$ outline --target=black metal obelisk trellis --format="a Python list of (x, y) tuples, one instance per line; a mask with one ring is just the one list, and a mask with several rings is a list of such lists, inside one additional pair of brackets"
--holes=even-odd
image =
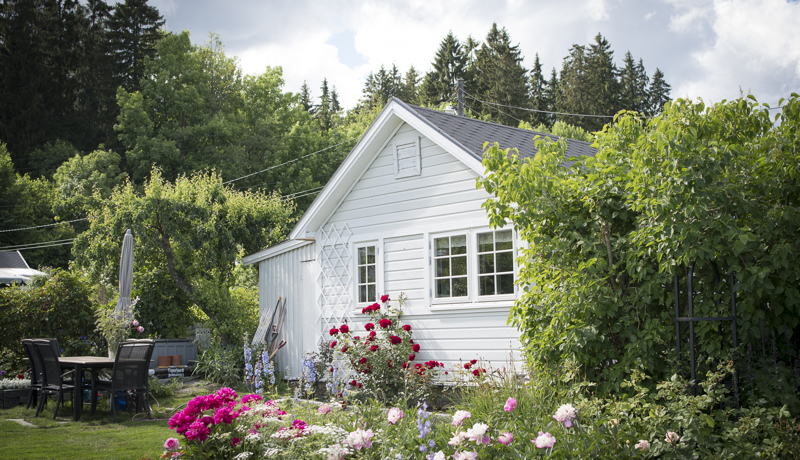
[[(693, 262), (688, 269), (687, 282), (687, 298), (688, 316), (682, 318), (680, 310), (680, 293), (677, 269), (674, 278), (677, 352), (678, 366), (680, 366), (681, 356), (681, 332), (680, 327), (682, 322), (689, 322), (689, 337), (692, 389), (694, 395), (696, 395), (696, 367), (694, 326), (696, 322), (711, 321), (732, 321), (732, 338), (734, 350), (738, 347), (736, 309), (735, 282), (735, 273), (730, 271), (729, 276), (731, 303), (731, 316), (719, 317), (694, 317), (694, 293), (693, 278), (695, 265)], [(734, 388), (737, 407), (739, 406), (738, 382), (734, 381)], [(717, 291), (718, 293), (721, 281), (715, 267), (715, 278)], [(734, 367), (734, 380), (739, 377)], [(723, 301), (719, 297), (716, 305), (721, 305)]]

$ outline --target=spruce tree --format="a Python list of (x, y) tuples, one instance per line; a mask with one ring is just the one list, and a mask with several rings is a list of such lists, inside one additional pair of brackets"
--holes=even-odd
[[(613, 61), (613, 53), (608, 42), (599, 32), (595, 38), (595, 42), (590, 46), (587, 58), (587, 75), (589, 82), (591, 101), (588, 113), (598, 115), (614, 115), (619, 109), (620, 105), (619, 101), (620, 97), (619, 83), (617, 79), (618, 71)], [(585, 117), (584, 124), (588, 126), (590, 131), (596, 131), (601, 129), (603, 125), (611, 121), (611, 118), (595, 118)]]
[(305, 111), (314, 114), (314, 106), (312, 100), (311, 93), (306, 81), (304, 80), (299, 96), (299, 102)]
[(475, 78), (475, 95), (477, 99), (491, 103), (501, 104), (506, 107), (493, 106), (488, 104), (475, 103), (477, 110), (484, 116), (489, 116), (500, 123), (512, 126), (517, 126), (520, 119), (526, 117), (526, 112), (510, 107), (528, 107), (528, 88), (527, 71), (521, 64), (523, 58), (518, 45), (512, 45), (509, 35), (505, 28), (499, 29), (495, 22), (487, 35), (485, 42), (477, 50), (473, 66)]
[(649, 78), (644, 70), (643, 62), (641, 59), (636, 64), (629, 50), (623, 59), (624, 66), (620, 72), (620, 109), (635, 111), (644, 114), (647, 109), (648, 102), (647, 87)]
[(450, 101), (454, 101), (456, 97), (457, 81), (460, 78), (464, 79), (468, 87), (472, 86), (468, 71), (468, 48), (475, 43), (470, 42), (462, 46), (451, 30), (440, 44), (432, 64), (433, 69), (425, 75), (420, 91), (420, 102), (424, 104), (435, 105)]
[[(549, 103), (547, 91), (548, 82), (544, 77), (542, 71), (542, 67), (537, 53), (535, 57), (534, 65), (530, 73), (530, 92), (529, 96), (530, 106), (533, 110), (552, 111), (552, 105)], [(532, 112), (530, 119), (531, 123), (535, 126), (542, 124), (549, 126), (552, 124), (549, 114), (540, 112)]]
[(331, 91), (330, 102), (331, 100), (330, 106), (330, 110), (333, 117), (337, 117), (341, 109), (340, 104), (338, 100), (338, 94), (334, 85)]
[(156, 43), (164, 36), (160, 29), (164, 24), (164, 20), (155, 7), (147, 5), (147, 0), (125, 0), (123, 4), (118, 2), (109, 21), (109, 35), (115, 67), (115, 74), (118, 84), (130, 92), (138, 90), (140, 81), (144, 74), (144, 63), (145, 57), (153, 57), (156, 52)]
[(327, 79), (326, 78), (322, 81), (320, 103), (317, 107), (315, 114), (315, 118), (318, 120), (323, 131), (328, 131), (332, 126), (331, 105), (330, 96)]
[(669, 93), (670, 95), (671, 86), (665, 81), (663, 72), (658, 67), (653, 76), (653, 78), (649, 88), (649, 101), (647, 114), (650, 116), (655, 116), (661, 113), (663, 110), (665, 103), (670, 100)]
[[(589, 112), (589, 99), (592, 95), (587, 75), (588, 68), (585, 46), (574, 44), (569, 51), (569, 55), (563, 61), (556, 97), (556, 111), (565, 113), (578, 114), (585, 114)], [(558, 119), (572, 125), (587, 129), (583, 121), (585, 117), (578, 117), (563, 115), (557, 115)]]
[(412, 104), (419, 104), (419, 87), (420, 75), (412, 65), (405, 74), (399, 91), (396, 96), (403, 101)]

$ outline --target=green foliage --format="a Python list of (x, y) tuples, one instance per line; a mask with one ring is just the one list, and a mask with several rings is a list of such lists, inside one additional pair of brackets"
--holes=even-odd
[(244, 356), (242, 347), (222, 344), (218, 335), (213, 335), (209, 343), (208, 347), (201, 351), (195, 363), (194, 374), (201, 375), (206, 379), (217, 384), (229, 387), (238, 386), (243, 383)]
[(570, 125), (562, 121), (557, 121), (550, 127), (544, 124), (540, 124), (534, 127), (524, 121), (519, 124), (518, 128), (531, 130), (539, 133), (552, 134), (563, 138), (579, 140), (590, 143), (594, 141), (594, 135), (577, 126)]
[[(661, 378), (672, 373), (668, 360), (675, 344), (673, 274), (678, 273), (685, 284), (687, 265), (697, 263), (695, 316), (722, 316), (731, 293), (723, 286), (716, 289), (715, 276), (724, 280), (735, 271), (739, 336), (743, 343), (760, 335), (760, 327), (792, 337), (800, 321), (800, 268), (791, 262), (799, 257), (795, 242), (800, 226), (798, 182), (800, 101), (794, 94), (772, 122), (768, 110), (758, 107), (753, 97), (709, 106), (679, 100), (667, 107), (661, 116), (646, 121), (631, 113), (619, 116), (614, 126), (597, 134), (598, 155), (564, 166), (565, 141), (540, 140), (537, 158), (523, 160), (496, 145), (488, 149), (483, 161), (488, 174), (478, 184), (496, 196), (483, 204), (494, 227), (511, 223), (530, 247), (519, 252), (520, 280), (526, 291), (512, 309), (511, 322), (520, 329), (532, 364), (559, 363), (572, 357), (584, 367), (588, 379), (616, 388), (637, 368)], [(696, 326), (697, 351), (708, 356), (723, 356), (730, 343), (724, 323), (721, 336), (716, 326), (707, 323)]]
[(45, 337), (57, 339), (64, 354), (70, 354), (83, 345), (76, 340), (83, 339), (99, 342), (99, 338), (94, 331), (94, 306), (90, 300), (91, 287), (89, 282), (79, 273), (55, 269), (41, 287), (24, 287), (14, 286), (0, 289), (0, 347), (14, 351), (18, 357), (23, 357), (21, 342), (22, 338), (38, 338)]
[(128, 175), (120, 169), (121, 156), (113, 151), (97, 150), (85, 156), (77, 154), (63, 162), (53, 175), (55, 190), (55, 196), (53, 201), (52, 210), (55, 215), (64, 220), (70, 220), (85, 216), (87, 210), (98, 206), (100, 201), (107, 199), (115, 187), (124, 183)]
[(174, 395), (176, 391), (184, 387), (184, 386), (180, 378), (166, 379), (166, 382), (154, 376), (148, 381), (148, 390), (151, 396), (159, 399), (166, 398), (170, 398)]
[[(145, 325), (153, 321), (152, 332), (156, 334), (185, 330), (186, 320), (192, 318), (190, 306), (194, 305), (205, 314), (225, 340), (241, 337), (238, 333), (252, 324), (252, 316), (243, 313), (253, 309), (253, 297), (230, 292), (236, 280), (232, 275), (237, 257), (243, 253), (251, 253), (281, 240), (292, 222), (290, 216), (292, 208), (275, 196), (257, 192), (239, 192), (224, 186), (218, 174), (211, 172), (179, 177), (174, 184), (164, 180), (159, 170), (155, 169), (141, 192), (129, 183), (117, 188), (102, 206), (91, 211), (89, 229), (78, 237), (73, 248), (77, 264), (98, 282), (117, 278), (121, 241), (126, 229), (131, 229), (134, 236), (134, 296), (140, 296), (144, 309), (139, 312)], [(237, 332), (236, 336), (227, 336), (228, 332)]]

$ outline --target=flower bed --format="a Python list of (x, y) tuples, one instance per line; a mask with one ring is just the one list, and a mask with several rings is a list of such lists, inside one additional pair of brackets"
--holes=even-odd
[(7, 409), (27, 404), (30, 391), (30, 379), (4, 379), (0, 380), (0, 408)]

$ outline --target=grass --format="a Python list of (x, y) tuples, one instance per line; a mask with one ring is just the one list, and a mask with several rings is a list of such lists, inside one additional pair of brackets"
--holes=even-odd
[[(51, 420), (55, 407), (54, 402), (48, 400), (48, 405), (38, 417), (34, 417), (35, 409), (18, 408), (0, 411), (0, 459), (53, 460), (130, 460), (138, 460), (149, 457), (155, 459), (162, 454), (164, 441), (169, 437), (175, 437), (175, 432), (168, 429), (168, 420), (180, 406), (196, 395), (209, 393), (217, 388), (200, 381), (182, 389), (173, 397), (162, 400), (158, 405), (153, 401), (152, 421), (141, 415), (132, 420), (133, 413), (118, 411), (117, 416), (120, 423), (115, 424), (111, 415), (108, 397), (100, 401), (95, 415), (89, 415), (89, 404), (84, 404), (80, 422), (71, 421), (72, 408), (71, 402), (61, 406), (56, 421)], [(36, 426), (32, 427), (8, 421), (8, 419), (22, 419)]]

